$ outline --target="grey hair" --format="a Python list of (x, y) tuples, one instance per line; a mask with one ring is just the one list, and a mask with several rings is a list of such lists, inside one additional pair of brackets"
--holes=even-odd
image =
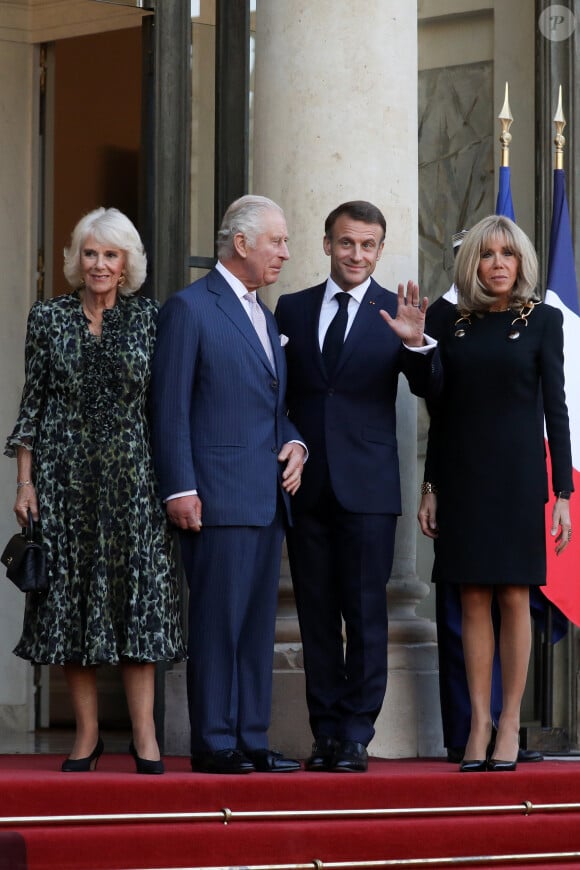
[(220, 260), (230, 260), (234, 254), (234, 236), (239, 233), (243, 234), (249, 247), (255, 248), (258, 236), (264, 231), (267, 212), (275, 211), (284, 216), (282, 208), (272, 200), (266, 197), (257, 195), (245, 195), (233, 202), (226, 211), (217, 235), (217, 255)]
[(484, 312), (497, 300), (488, 292), (479, 279), (478, 272), (481, 255), (492, 240), (500, 239), (514, 252), (518, 260), (518, 271), (516, 281), (510, 295), (510, 305), (517, 308), (522, 307), (531, 300), (538, 301), (539, 297), (537, 292), (538, 264), (536, 252), (528, 236), (508, 217), (501, 215), (490, 215), (477, 223), (466, 235), (457, 253), (454, 278), (458, 291), (458, 307), (464, 312)]
[(100, 244), (113, 246), (123, 251), (125, 255), (125, 265), (124, 272), (126, 280), (124, 285), (118, 288), (120, 295), (130, 295), (138, 291), (145, 279), (147, 268), (147, 259), (139, 233), (129, 218), (117, 209), (100, 207), (86, 214), (76, 225), (72, 233), (70, 244), (64, 251), (64, 274), (68, 283), (75, 289), (82, 285), (81, 250), (87, 238), (92, 237)]

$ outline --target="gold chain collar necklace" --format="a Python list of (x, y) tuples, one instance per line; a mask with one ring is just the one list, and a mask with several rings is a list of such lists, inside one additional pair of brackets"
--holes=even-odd
[[(520, 337), (521, 333), (521, 329), (528, 326), (528, 319), (535, 307), (536, 303), (531, 301), (524, 304), (521, 310), (512, 321), (507, 336), (507, 340), (512, 341), (517, 341)], [(454, 336), (460, 339), (465, 337), (468, 332), (468, 327), (471, 326), (471, 313), (464, 313), (454, 322)]]

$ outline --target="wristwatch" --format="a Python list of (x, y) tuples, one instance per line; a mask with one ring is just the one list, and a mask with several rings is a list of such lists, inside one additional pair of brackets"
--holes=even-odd
[(571, 496), (571, 492), (569, 491), (560, 491), (556, 493), (556, 498), (567, 500), (569, 500)]

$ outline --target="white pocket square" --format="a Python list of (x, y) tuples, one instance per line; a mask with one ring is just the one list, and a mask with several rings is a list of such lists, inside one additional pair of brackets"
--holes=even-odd
[(280, 342), (281, 347), (285, 347), (288, 344), (289, 340), (288, 336), (287, 336), (283, 334), (279, 334)]

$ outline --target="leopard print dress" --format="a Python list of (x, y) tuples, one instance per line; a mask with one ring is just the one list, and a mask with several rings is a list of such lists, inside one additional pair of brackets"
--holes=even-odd
[(26, 379), (17, 423), (7, 442), (5, 453), (13, 457), (20, 445), (33, 451), (33, 481), (38, 495), (43, 538), (48, 552), (49, 590), (27, 594), (22, 637), (13, 652), (35, 663), (95, 665), (99, 663), (177, 661), (185, 658), (180, 625), (179, 593), (171, 537), (153, 473), (147, 415), (147, 397), (158, 307), (154, 301), (135, 296), (119, 296), (115, 306), (105, 311), (100, 339), (90, 333), (78, 292), (34, 304), (29, 314), (26, 345)]

